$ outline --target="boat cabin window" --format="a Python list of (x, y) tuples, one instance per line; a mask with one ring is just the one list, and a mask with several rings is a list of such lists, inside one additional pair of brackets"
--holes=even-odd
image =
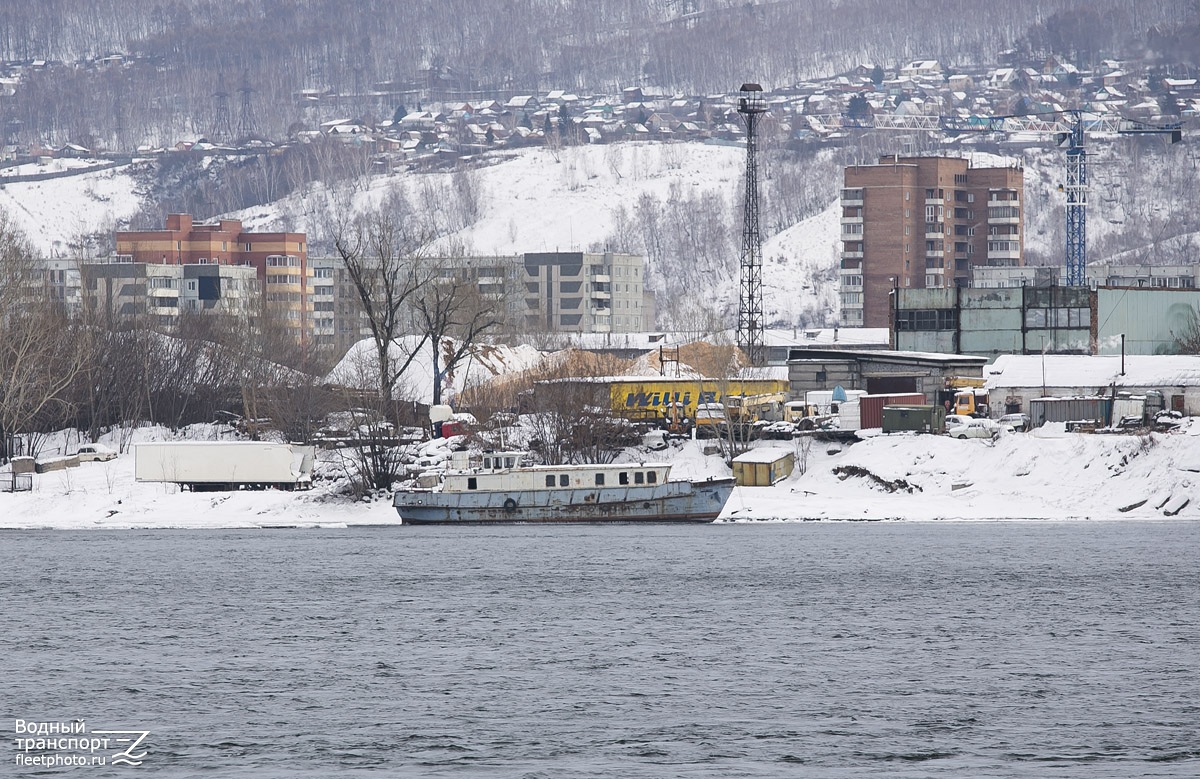
[(477, 481), (476, 477), (468, 477), (467, 486), (468, 490), (473, 490), (477, 489)]
[(555, 477), (552, 473), (545, 476), (545, 487), (555, 487)]
[(491, 469), (492, 467), (491, 462), (491, 458), (485, 457), (483, 460), (483, 469)]
[(629, 481), (628, 472), (621, 471), (623, 472), (619, 472), (619, 483), (622, 485), (628, 485)]
[(644, 484), (644, 472), (635, 472), (634, 477), (635, 484)]
[(569, 476), (566, 474), (559, 474), (559, 486), (564, 487), (569, 486)]
[(515, 458), (511, 457), (504, 458), (505, 468), (510, 468), (510, 469), (514, 467), (514, 462)]
[(603, 486), (605, 481), (603, 473), (595, 473), (595, 482), (596, 486)]
[(657, 471), (649, 471), (646, 475), (647, 482), (652, 484), (657, 482)]

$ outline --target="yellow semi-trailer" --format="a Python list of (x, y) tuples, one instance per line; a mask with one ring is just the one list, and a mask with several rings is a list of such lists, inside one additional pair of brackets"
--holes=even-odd
[(765, 396), (777, 397), (782, 401), (788, 391), (788, 381), (775, 379), (686, 379), (630, 377), (613, 377), (608, 379), (610, 407), (615, 414), (634, 420), (658, 420), (668, 417), (673, 409), (678, 409), (689, 418), (695, 419), (697, 405), (723, 402), (726, 397), (743, 398)]

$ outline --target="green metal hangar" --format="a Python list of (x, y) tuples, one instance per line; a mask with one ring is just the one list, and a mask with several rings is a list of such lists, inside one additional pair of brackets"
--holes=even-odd
[(831, 390), (840, 385), (844, 390), (859, 389), (871, 394), (923, 393), (930, 402), (937, 402), (939, 394), (945, 388), (950, 377), (981, 377), (989, 358), (976, 356), (902, 351), (868, 351), (796, 348), (789, 351), (788, 366), (789, 392), (793, 398), (802, 399), (811, 390)]

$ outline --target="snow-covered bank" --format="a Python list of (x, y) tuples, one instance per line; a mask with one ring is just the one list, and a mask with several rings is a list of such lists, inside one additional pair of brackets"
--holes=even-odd
[(796, 475), (772, 488), (740, 488), (727, 505), (723, 519), (890, 519), (913, 520), (956, 519), (1125, 519), (1174, 517), (1200, 519), (1197, 485), (1200, 475), (1200, 423), (1188, 424), (1172, 434), (1124, 435), (1065, 433), (1061, 424), (1023, 434), (1005, 434), (994, 442), (978, 439), (955, 440), (945, 436), (898, 435), (878, 436), (838, 450), (814, 441), (804, 476)]
[[(814, 440), (807, 451), (797, 442), (797, 471), (775, 487), (737, 488), (721, 518), (728, 521), (846, 520), (1141, 519), (1200, 519), (1200, 501), (1194, 500), (1200, 475), (1200, 424), (1187, 419), (1177, 433), (1144, 435), (1065, 434), (1060, 428), (1005, 435), (996, 441), (913, 435), (878, 436), (844, 447)], [(355, 501), (336, 495), (335, 481), (318, 479), (313, 490), (304, 492), (189, 493), (170, 485), (137, 483), (133, 477), (133, 455), (126, 452), (113, 461), (84, 463), (75, 468), (35, 475), (32, 493), (0, 493), (0, 528), (194, 528), (319, 527), (399, 522), (387, 500)], [(704, 455), (696, 442), (681, 442), (662, 453), (630, 450), (631, 459), (671, 460), (676, 478), (729, 474), (719, 457)], [(72, 445), (60, 440), (55, 445), (72, 452)]]

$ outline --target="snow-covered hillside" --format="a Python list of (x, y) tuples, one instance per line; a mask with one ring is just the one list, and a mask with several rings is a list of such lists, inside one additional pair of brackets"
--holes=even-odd
[[(621, 144), (522, 149), (482, 157), (456, 168), (429, 172), (402, 171), (365, 177), (332, 193), (317, 185), (276, 202), (224, 216), (242, 219), (248, 229), (306, 231), (314, 252), (329, 244), (323, 226), (331, 203), (353, 212), (375, 206), (398, 195), (417, 212), (435, 215), (445, 238), (437, 250), (486, 256), (548, 251), (635, 251), (651, 257), (648, 284), (658, 297), (659, 311), (694, 303), (726, 319), (736, 310), (739, 281), (737, 274), (744, 147), (719, 144), (631, 142)], [(1162, 157), (1141, 153), (1136, 166), (1126, 165), (1116, 146), (1097, 150), (1089, 224), (1090, 260), (1103, 262), (1107, 254), (1128, 262), (1131, 253), (1108, 252), (1111, 246), (1144, 245), (1135, 255), (1165, 262), (1196, 242), (1196, 235), (1171, 238), (1184, 221), (1175, 211), (1184, 206), (1154, 194), (1167, 181), (1186, 188), (1195, 176), (1177, 151), (1167, 148)], [(780, 209), (764, 226), (764, 306), (768, 327), (831, 326), (838, 318), (837, 269), (840, 246), (839, 210), (834, 182), (825, 201), (804, 208), (816, 212), (792, 224), (780, 223)], [(9, 182), (0, 189), (0, 205), (25, 231), (44, 256), (75, 256), (82, 236), (110, 235), (143, 207), (134, 178), (127, 167), (34, 182)], [(1026, 257), (1041, 262), (1061, 260), (1065, 239), (1061, 185), (1065, 161), (1060, 149), (1014, 149), (1010, 156), (972, 154), (974, 165), (1024, 165), (1026, 200)], [(827, 176), (829, 158), (812, 168)], [(765, 183), (776, 172), (768, 166), (760, 172)], [(799, 175), (805, 176), (805, 158), (798, 158)]]
[(109, 235), (143, 206), (128, 166), (101, 169), (100, 163), (66, 159), (6, 169), (5, 176), (26, 176), (82, 169), (89, 171), (37, 181), (5, 182), (0, 188), (0, 207), (29, 238), (35, 250), (45, 257), (81, 256), (76, 248), (94, 234)]

